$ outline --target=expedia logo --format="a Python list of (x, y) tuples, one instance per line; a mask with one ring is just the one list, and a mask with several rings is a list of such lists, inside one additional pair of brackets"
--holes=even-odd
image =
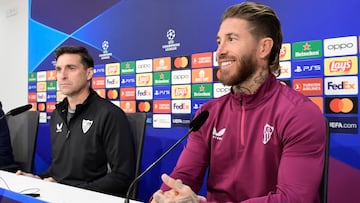
[(358, 112), (358, 101), (357, 97), (337, 97), (333, 98), (327, 97), (326, 99), (325, 97), (326, 107), (326, 113), (329, 114), (357, 114)]

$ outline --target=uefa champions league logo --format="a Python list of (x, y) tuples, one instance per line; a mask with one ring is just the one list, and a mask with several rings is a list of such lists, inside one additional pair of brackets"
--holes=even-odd
[(162, 45), (162, 48), (166, 51), (173, 51), (177, 50), (178, 47), (180, 47), (180, 43), (174, 43), (174, 39), (176, 35), (176, 31), (173, 29), (168, 29), (167, 33), (166, 31), (166, 36), (168, 40), (168, 44), (166, 45)]
[(112, 53), (108, 53), (109, 45), (110, 47), (109, 43), (110, 45), (109, 41), (105, 40), (104, 40), (101, 45), (102, 49), (103, 49), (103, 53), (101, 54), (99, 54), (99, 56), (101, 59), (102, 60), (106, 59), (110, 59), (110, 58), (112, 55)]
[(109, 43), (108, 41), (103, 41), (102, 44), (103, 53), (108, 53)]

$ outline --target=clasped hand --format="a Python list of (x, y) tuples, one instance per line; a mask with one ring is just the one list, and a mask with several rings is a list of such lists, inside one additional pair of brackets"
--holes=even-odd
[(164, 173), (161, 177), (162, 180), (168, 187), (172, 188), (170, 190), (166, 191), (159, 190), (154, 193), (151, 203), (182, 203), (197, 203), (201, 201), (206, 201), (206, 198), (201, 196), (196, 195), (189, 186), (183, 184), (181, 180), (176, 180), (165, 174)]
[[(21, 175), (30, 177), (38, 179), (41, 179), (40, 177), (31, 173), (23, 172), (25, 171), (18, 170), (16, 173), (16, 175)], [(51, 177), (47, 177), (49, 178), (44, 178), (43, 180), (47, 182), (57, 182), (56, 180)]]

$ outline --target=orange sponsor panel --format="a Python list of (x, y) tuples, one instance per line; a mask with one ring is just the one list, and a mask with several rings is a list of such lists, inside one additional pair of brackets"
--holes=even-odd
[(48, 70), (50, 71), (46, 71), (46, 80), (49, 81), (53, 80), (57, 80), (56, 75), (56, 70)]
[(308, 78), (304, 79), (294, 79), (293, 82), (293, 89), (303, 94), (308, 96), (321, 95), (323, 94), (323, 82), (322, 78)]
[(193, 69), (192, 72), (191, 76), (192, 78), (192, 83), (208, 83), (213, 81), (213, 69), (211, 68), (203, 68), (199, 69)]
[(136, 112), (136, 102), (134, 101), (120, 101), (120, 107), (124, 112), (128, 113), (132, 113)]
[(165, 57), (161, 58), (157, 58), (153, 59), (153, 71), (155, 72), (160, 71), (164, 71), (171, 70), (171, 58), (169, 57)]
[(322, 112), (324, 112), (324, 108), (323, 99), (322, 97), (309, 97), (309, 99), (315, 103), (319, 108), (321, 111)]
[(207, 52), (205, 53), (201, 53), (193, 54), (191, 55), (192, 61), (192, 68), (198, 68), (207, 67), (211, 67), (212, 65), (212, 52)]

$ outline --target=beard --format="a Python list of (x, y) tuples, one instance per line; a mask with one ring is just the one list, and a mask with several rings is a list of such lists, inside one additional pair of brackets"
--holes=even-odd
[(244, 55), (246, 56), (241, 57), (240, 62), (235, 64), (235, 69), (236, 67), (235, 74), (230, 72), (235, 70), (230, 70), (222, 71), (222, 69), (220, 69), (221, 74), (219, 79), (224, 85), (231, 86), (238, 85), (251, 78), (252, 75), (256, 72), (256, 68), (257, 64), (256, 59), (255, 59), (249, 55)]

